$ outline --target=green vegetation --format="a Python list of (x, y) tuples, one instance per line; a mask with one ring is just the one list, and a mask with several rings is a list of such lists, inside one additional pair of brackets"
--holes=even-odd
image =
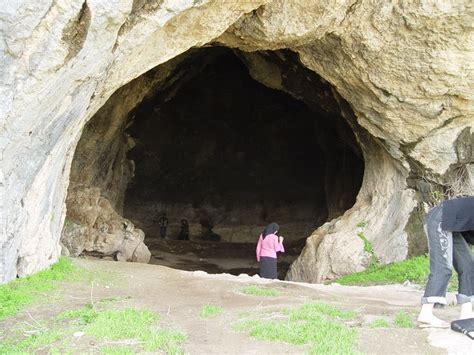
[(0, 320), (16, 314), (21, 309), (35, 302), (38, 298), (38, 294), (47, 292), (53, 290), (57, 287), (58, 281), (70, 281), (77, 280), (84, 276), (84, 272), (71, 264), (69, 259), (62, 257), (59, 261), (48, 269), (35, 274), (31, 276), (13, 281), (5, 285), (0, 286)]
[(323, 303), (308, 303), (301, 306), (298, 309), (290, 311), (286, 310), (285, 313), (295, 320), (302, 320), (310, 318), (316, 318), (322, 315), (328, 316), (331, 318), (337, 319), (336, 318), (344, 320), (355, 319), (358, 315), (354, 312), (341, 310), (331, 305)]
[(458, 290), (458, 277), (457, 273), (453, 271), (453, 274), (450, 280), (450, 282), (448, 286), (448, 291), (453, 292)]
[(427, 256), (420, 256), (400, 262), (382, 266), (378, 266), (372, 269), (365, 270), (365, 271), (344, 276), (334, 281), (343, 285), (368, 285), (387, 284), (402, 283), (408, 280), (408, 281), (419, 284), (425, 283), (429, 272), (429, 262)]
[[(30, 315), (31, 321), (18, 323), (16, 327), (10, 330), (8, 335), (4, 334), (0, 342), (0, 354), (9, 354), (43, 352), (64, 354), (72, 351), (68, 339), (72, 339), (73, 333), (77, 331), (85, 331), (85, 336), (93, 338), (97, 343), (103, 340), (109, 343), (117, 343), (116, 347), (109, 345), (100, 350), (108, 354), (119, 354), (136, 353), (137, 348), (143, 351), (154, 351), (160, 349), (172, 354), (179, 354), (183, 352), (178, 345), (186, 338), (182, 333), (159, 328), (156, 324), (159, 319), (158, 315), (146, 310), (127, 309), (123, 310), (97, 309), (123, 298), (111, 297), (105, 298), (78, 310), (71, 310), (61, 313), (58, 317), (43, 324), (37, 321)], [(90, 276), (101, 278), (105, 275), (94, 275), (73, 265), (69, 259), (61, 258), (58, 263), (46, 270), (25, 278), (16, 280), (0, 287), (0, 319), (15, 315), (20, 310), (40, 300), (45, 299), (45, 295), (58, 288), (62, 280), (67, 282), (83, 280), (87, 281)]]
[(109, 347), (103, 348), (101, 349), (101, 353), (105, 355), (132, 355), (136, 353), (131, 349), (123, 346), (118, 346), (116, 347)]
[(209, 304), (207, 305), (202, 306), (200, 313), (201, 318), (208, 318), (213, 317), (218, 315), (222, 312), (222, 308), (218, 306), (210, 305)]
[(397, 312), (395, 319), (395, 323), (398, 327), (403, 328), (413, 328), (413, 322), (410, 316), (405, 312), (399, 312), (398, 314)]
[(370, 254), (370, 260), (369, 264), (368, 269), (373, 269), (377, 267), (378, 263), (378, 259), (375, 253), (373, 245), (367, 238), (364, 233), (364, 230), (367, 225), (367, 222), (363, 221), (364, 222), (360, 222), (356, 225), (358, 229), (357, 236), (363, 241), (364, 245), (364, 251)]
[[(407, 281), (424, 287), (427, 281), (429, 273), (429, 262), (428, 257), (425, 255), (386, 265), (370, 267), (365, 271), (344, 276), (328, 283), (335, 282), (344, 285), (358, 285), (365, 286), (403, 283)], [(447, 291), (453, 291), (457, 290), (458, 280), (457, 275), (454, 271)]]
[[(3, 339), (0, 343), (0, 354), (26, 353), (43, 352), (64, 354), (73, 351), (67, 339), (72, 339), (73, 334), (78, 331), (84, 332), (84, 336), (90, 338), (103, 354), (130, 354), (140, 352), (149, 352), (160, 350), (170, 354), (183, 354), (183, 350), (178, 345), (185, 340), (185, 335), (177, 331), (164, 329), (158, 326), (159, 315), (147, 310), (138, 310), (130, 308), (119, 310), (104, 309), (100, 310), (89, 304), (81, 309), (65, 311), (48, 324), (42, 324), (36, 321), (30, 325), (31, 329), (24, 329), (27, 322), (20, 325), (20, 329), (14, 331), (13, 335)], [(100, 348), (103, 341), (104, 348)], [(109, 345), (114, 343), (118, 346)]]
[(374, 249), (372, 243), (366, 238), (364, 233), (363, 232), (359, 232), (358, 231), (357, 236), (363, 240), (364, 246), (364, 251), (370, 253), (370, 254), (374, 254)]
[(15, 343), (10, 339), (2, 340), (0, 343), (0, 354), (10, 354), (27, 353), (47, 347), (56, 342), (62, 338), (64, 334), (62, 331), (56, 330), (41, 329), (19, 342)]
[(246, 286), (241, 288), (240, 291), (245, 294), (250, 295), (256, 296), (271, 297), (275, 297), (279, 296), (279, 295), (278, 291), (274, 289), (261, 287), (253, 285), (249, 285), (251, 286)]
[(96, 302), (104, 304), (110, 303), (124, 299), (129, 299), (132, 297), (129, 296), (125, 297), (110, 297), (104, 298)]
[(333, 306), (320, 303), (310, 303), (293, 310), (285, 310), (284, 312), (287, 316), (285, 320), (248, 319), (241, 321), (235, 325), (235, 329), (241, 331), (245, 331), (251, 336), (261, 340), (271, 340), (284, 342), (295, 345), (311, 345), (311, 354), (350, 354), (355, 352), (354, 348), (357, 335), (357, 332), (341, 322), (341, 319), (348, 319), (356, 316), (354, 313), (339, 310)]
[[(157, 314), (147, 310), (137, 310), (128, 308), (124, 310), (96, 310), (92, 305), (88, 305), (82, 309), (64, 312), (58, 316), (58, 320), (72, 319), (76, 319), (87, 336), (100, 340), (134, 340), (136, 344), (140, 344), (145, 351), (153, 351), (161, 349), (169, 353), (177, 354), (181, 352), (178, 344), (184, 341), (186, 337), (180, 332), (158, 328), (155, 324), (160, 318)], [(109, 353), (117, 349), (106, 349)]]
[(387, 320), (383, 319), (377, 319), (370, 323), (369, 326), (371, 328), (389, 328), (390, 326), (389, 322)]

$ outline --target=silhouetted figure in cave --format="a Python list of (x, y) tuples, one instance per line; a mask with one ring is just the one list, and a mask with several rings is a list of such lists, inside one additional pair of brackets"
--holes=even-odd
[(168, 219), (165, 212), (162, 212), (160, 217), (159, 220), (160, 235), (162, 239), (164, 239), (166, 235), (166, 232), (168, 224)]
[(181, 231), (178, 237), (178, 240), (189, 240), (189, 225), (187, 220), (186, 219), (182, 219), (181, 222)]
[(214, 228), (213, 222), (209, 219), (201, 219), (200, 223), (201, 225), (201, 240), (219, 242), (221, 239), (220, 235), (214, 233), (212, 229)]

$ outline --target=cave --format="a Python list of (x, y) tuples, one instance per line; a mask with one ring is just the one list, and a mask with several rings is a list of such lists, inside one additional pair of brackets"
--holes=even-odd
[[(354, 204), (362, 182), (364, 163), (360, 147), (335, 98), (331, 86), (314, 73), (304, 69), (295, 54), (289, 51), (248, 54), (222, 47), (210, 47), (188, 52), (162, 67), (154, 68), (128, 85), (129, 90), (120, 89), (86, 126), (75, 154), (71, 176), (70, 195), (77, 196), (77, 188), (99, 186), (101, 197), (106, 198), (115, 210), (145, 234), (144, 243), (151, 253), (151, 263), (189, 270), (254, 274), (258, 271), (254, 256), (256, 240), (266, 224), (275, 221), (280, 225), (280, 234), (285, 237), (286, 253), (279, 260), (279, 277), (284, 278), (290, 265), (300, 253), (308, 236), (322, 224), (341, 215)], [(255, 55), (281, 67), (285, 74), (285, 84), (280, 90), (267, 86), (252, 77), (250, 66)], [(77, 212), (78, 198), (68, 198), (68, 226), (80, 225), (84, 215)], [(89, 245), (81, 254), (122, 260), (113, 249), (105, 251)], [(116, 108), (130, 99), (129, 92), (143, 91), (143, 97), (132, 102), (126, 110)], [(184, 218), (189, 223), (189, 241), (180, 240), (181, 222)], [(164, 212), (168, 221), (165, 238), (160, 238), (159, 219)], [(91, 228), (96, 230), (101, 228), (97, 218)], [(111, 127), (119, 127), (112, 135)], [(77, 227), (73, 233), (77, 240)]]
[[(148, 262), (148, 236), (131, 219), (126, 202), (143, 168), (131, 158), (140, 148), (140, 141), (131, 135), (142, 120), (132, 118), (140, 103), (155, 99), (163, 104), (173, 99), (225, 50), (241, 60), (253, 80), (305, 104), (324, 133), (316, 135), (323, 157), (313, 157), (313, 162), (324, 161), (324, 172), (318, 170), (313, 181), (324, 181), (324, 194), (327, 216), (308, 234), (299, 256), (292, 262), (285, 277), (291, 281), (321, 282), (366, 269), (374, 258), (383, 265), (427, 252), (422, 225), (426, 206), (436, 205), (460, 180), (470, 195), (474, 190), (474, 123), (472, 119), (472, 83), (467, 72), (471, 58), (470, 33), (464, 25), (470, 20), (464, 4), (420, 6), (417, 2), (387, 3), (379, 7), (370, 2), (297, 2), (260, 0), (236, 2), (197, 1), (115, 2), (99, 1), (68, 4), (44, 2), (15, 3), (5, 9), (5, 45), (1, 86), (2, 127), (0, 131), (0, 188), (1, 204), (0, 283), (30, 275), (55, 263), (61, 254), (78, 255), (84, 250), (112, 259)], [(364, 163), (360, 188), (356, 194), (349, 176), (341, 167), (345, 156), (352, 154)], [(372, 246), (370, 254), (364, 246), (368, 241)], [(345, 163), (361, 166), (355, 159)], [(226, 197), (220, 196), (223, 207)]]

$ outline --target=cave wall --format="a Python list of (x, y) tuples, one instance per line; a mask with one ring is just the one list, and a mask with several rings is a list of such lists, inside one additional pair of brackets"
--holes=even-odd
[[(422, 175), (417, 178), (443, 186), (449, 185), (452, 170), (462, 165), (472, 174), (473, 155), (459, 158), (454, 148), (460, 135), (472, 134), (474, 130), (473, 111), (474, 80), (471, 74), (473, 5), (467, 2), (420, 3), (410, 2), (375, 4), (369, 1), (238, 1), (153, 1), (149, 2), (89, 0), (85, 1), (44, 0), (33, 2), (19, 0), (5, 3), (0, 16), (2, 40), (0, 47), (2, 59), (0, 86), (2, 171), (0, 175), (1, 205), (0, 276), (2, 282), (40, 270), (56, 261), (60, 252), (58, 241), (65, 217), (65, 201), (72, 156), (83, 126), (116, 90), (141, 74), (195, 46), (200, 47), (212, 41), (247, 51), (289, 48), (298, 53), (303, 64), (329, 82), (350, 105), (355, 113), (357, 124), (367, 132), (366, 138), (357, 133), (366, 164), (363, 186), (354, 207), (338, 219), (326, 224), (309, 238), (303, 254), (292, 267), (289, 277), (297, 280), (316, 281), (363, 268), (366, 264), (362, 244), (354, 232), (355, 224), (363, 220), (372, 227), (365, 232), (384, 262), (402, 259), (408, 254), (407, 224), (413, 210), (423, 199), (422, 194), (406, 184), (415, 164)], [(349, 254), (353, 257), (349, 266), (337, 267)], [(324, 266), (321, 256), (331, 255), (329, 263)], [(345, 248), (351, 252), (342, 255), (333, 252)]]

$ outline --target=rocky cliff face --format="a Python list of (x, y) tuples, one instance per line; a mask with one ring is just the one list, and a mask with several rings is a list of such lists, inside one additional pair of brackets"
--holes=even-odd
[[(315, 282), (365, 268), (370, 257), (364, 250), (357, 225), (364, 226), (364, 235), (373, 244), (376, 256), (384, 263), (406, 258), (417, 233), (422, 202), (432, 200), (434, 190), (452, 185), (455, 179), (473, 180), (474, 141), (473, 5), (468, 2), (426, 3), (401, 2), (374, 5), (368, 1), (287, 1), (283, 0), (227, 1), (223, 0), (169, 1), (42, 0), (34, 2), (17, 0), (6, 3), (0, 11), (2, 65), (0, 70), (1, 154), (0, 194), (1, 198), (0, 281), (4, 282), (39, 270), (56, 261), (60, 253), (59, 240), (65, 217), (65, 202), (73, 154), (85, 123), (101, 108), (113, 92), (148, 70), (160, 65), (193, 47), (217, 44), (248, 52), (287, 49), (298, 54), (302, 66), (316, 73), (332, 86), (340, 111), (352, 128), (361, 148), (365, 163), (364, 179), (355, 205), (342, 216), (325, 224), (310, 236), (300, 257), (291, 267), (287, 278)], [(289, 91), (278, 65), (255, 57), (249, 69), (253, 77), (271, 87)], [(306, 86), (303, 93), (292, 93), (311, 97), (311, 87)]]

